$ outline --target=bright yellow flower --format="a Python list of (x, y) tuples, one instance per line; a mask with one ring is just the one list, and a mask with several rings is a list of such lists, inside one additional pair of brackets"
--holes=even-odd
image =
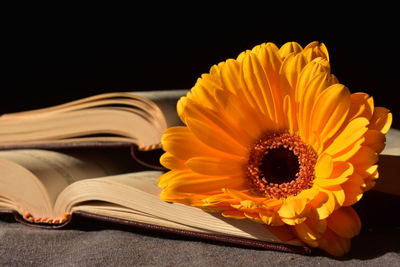
[(179, 116), (186, 126), (169, 128), (163, 135), (162, 144), (166, 152), (161, 159), (161, 163), (170, 170), (159, 179), (158, 184), (162, 188), (161, 199), (191, 205), (210, 211), (219, 212), (224, 216), (234, 218), (247, 218), (266, 225), (274, 234), (293, 234), (310, 246), (319, 247), (333, 255), (342, 255), (350, 249), (350, 238), (358, 234), (361, 224), (356, 212), (349, 206), (360, 200), (364, 192), (370, 189), (378, 178), (377, 163), (378, 155), (384, 148), (385, 135), (390, 128), (392, 116), (386, 108), (374, 107), (373, 98), (364, 93), (352, 93), (330, 73), (329, 55), (325, 45), (314, 41), (304, 48), (294, 42), (289, 42), (279, 48), (272, 43), (264, 43), (240, 54), (237, 59), (230, 59), (212, 67), (210, 73), (202, 75), (186, 97), (180, 99), (177, 106)]

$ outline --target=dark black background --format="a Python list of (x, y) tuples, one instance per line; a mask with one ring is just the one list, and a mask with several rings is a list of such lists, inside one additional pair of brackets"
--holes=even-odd
[(397, 25), (390, 21), (371, 22), (359, 21), (341, 24), (337, 22), (319, 18), (307, 24), (291, 23), (283, 24), (278, 20), (260, 17), (256, 20), (242, 20), (237, 15), (219, 19), (210, 14), (193, 18), (189, 15), (183, 18), (173, 19), (167, 16), (157, 19), (145, 17), (140, 19), (134, 17), (141, 13), (137, 9), (131, 16), (124, 14), (122, 19), (116, 14), (111, 17), (104, 13), (99, 17), (76, 21), (74, 16), (63, 15), (60, 19), (56, 13), (50, 18), (37, 16), (22, 20), (18, 23), (13, 22), (6, 26), (2, 38), (4, 44), (2, 65), (6, 68), (1, 84), (0, 113), (19, 111), (48, 106), (103, 92), (123, 91), (178, 89), (191, 88), (201, 74), (207, 72), (212, 65), (236, 56), (241, 52), (263, 42), (271, 41), (280, 46), (288, 41), (296, 41), (304, 46), (312, 41), (317, 40), (325, 43), (330, 53), (332, 72), (353, 92), (362, 91), (373, 95), (376, 105), (390, 108), (395, 118), (394, 127), (399, 128), (399, 107), (397, 95), (399, 90), (399, 62), (398, 43), (395, 39)]

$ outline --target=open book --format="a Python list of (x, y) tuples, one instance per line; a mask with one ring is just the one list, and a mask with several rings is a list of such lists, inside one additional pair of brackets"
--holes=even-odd
[[(144, 154), (160, 148), (161, 135), (167, 127), (180, 124), (176, 111), (176, 103), (179, 97), (186, 94), (186, 90), (174, 90), (131, 93), (115, 93), (103, 94), (48, 108), (3, 115), (0, 120), (0, 213), (13, 214), (18, 221), (42, 227), (57, 228), (63, 227), (78, 217), (83, 216), (87, 218), (112, 222), (170, 233), (255, 247), (305, 253), (311, 250), (296, 240), (280, 240), (270, 232), (264, 225), (244, 220), (229, 219), (188, 206), (161, 201), (158, 196), (160, 190), (156, 184), (156, 180), (163, 172), (150, 167), (156, 167), (160, 154)], [(137, 151), (145, 153), (136, 155)]]
[[(311, 250), (297, 240), (282, 240), (274, 235), (263, 225), (247, 220), (230, 219), (189, 206), (161, 201), (158, 196), (160, 191), (155, 182), (162, 172), (146, 168), (130, 157), (130, 153), (123, 153), (124, 149), (130, 151), (129, 145), (145, 150), (158, 149), (161, 134), (167, 126), (179, 123), (175, 111), (176, 101), (185, 91), (167, 91), (156, 93), (159, 98), (144, 94), (138, 97), (130, 94), (114, 94), (101, 95), (46, 109), (5, 115), (0, 120), (0, 147), (6, 150), (0, 151), (0, 212), (13, 212), (18, 220), (36, 225), (52, 227), (62, 227), (70, 222), (75, 215), (82, 215), (93, 219), (109, 221), (165, 232), (255, 247), (305, 253)], [(389, 131), (386, 150), (392, 156), (388, 156), (390, 166), (381, 167), (385, 170), (395, 170), (400, 153), (400, 131)], [(377, 188), (384, 191), (397, 185)], [(129, 144), (121, 147), (115, 144)], [(397, 175), (393, 172), (385, 175)]]
[(54, 147), (68, 147), (72, 144), (80, 146), (84, 145), (111, 145), (119, 143), (135, 144), (142, 150), (147, 150), (159, 147), (160, 137), (166, 128), (179, 122), (175, 112), (175, 105), (178, 98), (186, 93), (186, 90), (171, 90), (169, 91), (162, 91), (127, 93), (106, 93), (47, 108), (2, 115), (0, 119), (0, 148), (33, 147), (45, 144)]
[[(66, 223), (75, 212), (86, 213), (109, 218), (156, 226), (162, 229), (174, 229), (181, 233), (195, 233), (213, 236), (223, 235), (227, 237), (253, 240), (257, 242), (263, 241), (268, 244), (281, 242), (261, 224), (248, 221), (229, 219), (181, 204), (169, 203), (160, 200), (158, 196), (160, 190), (156, 184), (156, 180), (163, 172), (149, 170), (135, 171), (129, 167), (125, 159), (115, 160), (115, 153), (108, 153), (100, 154), (96, 151), (64, 152), (33, 149), (0, 151), (0, 209), (17, 211), (25, 220), (33, 223), (54, 225)], [(287, 244), (300, 245), (297, 241), (288, 241)]]

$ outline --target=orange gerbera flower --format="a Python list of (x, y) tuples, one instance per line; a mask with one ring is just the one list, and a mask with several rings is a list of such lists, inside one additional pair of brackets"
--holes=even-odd
[(378, 175), (377, 164), (378, 155), (384, 148), (385, 135), (390, 128), (392, 116), (386, 108), (374, 107), (373, 98), (364, 93), (352, 93), (330, 73), (329, 56), (325, 45), (314, 41), (303, 48), (295, 42), (289, 42), (279, 48), (272, 43), (264, 43), (242, 53), (235, 59), (230, 59), (212, 67), (209, 74), (203, 74), (188, 94), (180, 99), (177, 106), (179, 116), (186, 126), (169, 128), (163, 135), (162, 144), (166, 152), (161, 159), (162, 165), (171, 170), (160, 177), (158, 184), (162, 188), (161, 199), (199, 207), (209, 211), (220, 212), (223, 216), (242, 219), (247, 218), (267, 225), (273, 233), (290, 232), (312, 247), (319, 247), (333, 255), (342, 255), (350, 249), (350, 238), (358, 234), (361, 224), (356, 212), (350, 206), (356, 202), (373, 186)]

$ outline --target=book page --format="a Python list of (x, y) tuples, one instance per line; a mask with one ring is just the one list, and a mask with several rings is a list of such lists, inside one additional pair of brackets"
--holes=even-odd
[(140, 145), (150, 145), (159, 143), (162, 133), (166, 129), (151, 122), (142, 114), (124, 109), (115, 107), (104, 107), (63, 113), (57, 113), (52, 116), (45, 116), (21, 118), (15, 118), (12, 120), (6, 120), (0, 121), (0, 146), (24, 144), (32, 142), (41, 142), (45, 144), (53, 141), (62, 140), (68, 141), (69, 138), (89, 136), (90, 137), (94, 135), (99, 137), (102, 136), (104, 141), (109, 137), (124, 137), (128, 142)]
[(11, 159), (7, 159), (6, 157), (1, 157), (5, 154), (0, 152), (0, 200), (8, 206), (10, 204), (15, 207), (12, 209), (18, 211), (21, 215), (29, 212), (35, 214), (35, 216), (44, 216), (49, 214), (52, 210), (52, 206), (49, 199), (48, 194), (46, 189), (37, 177), (31, 172)]
[(0, 196), (0, 210), (15, 210), (18, 208), (15, 205), (15, 203), (7, 198)]
[(129, 93), (109, 93), (81, 99), (53, 107), (4, 115), (0, 117), (0, 148), (24, 146), (31, 144), (67, 143), (84, 142), (83, 138), (96, 136), (98, 140), (105, 142), (114, 142), (116, 138), (124, 138), (125, 142), (133, 143), (142, 147), (148, 147), (159, 144), (161, 136), (167, 126), (163, 112), (160, 109), (154, 102), (146, 98)]
[(189, 91), (185, 89), (178, 89), (180, 90), (175, 90), (153, 91), (147, 91), (131, 92), (133, 94), (143, 97), (152, 101), (158, 106), (164, 115), (167, 123), (168, 127), (179, 125), (183, 125), (176, 111), (177, 100), (178, 101), (180, 97), (185, 96)]
[[(126, 172), (128, 167), (122, 166), (122, 162), (112, 160), (112, 155), (102, 155), (96, 152), (91, 151), (69, 152), (62, 153), (53, 151), (32, 149), (31, 150), (0, 151), (0, 157), (9, 160), (18, 164), (36, 176), (47, 192), (49, 203), (53, 206), (59, 193), (70, 184), (83, 179), (106, 176)], [(107, 150), (102, 150), (106, 153)]]
[[(80, 202), (97, 200), (104, 201), (109, 201), (116, 198), (119, 201), (128, 201), (133, 199), (129, 195), (129, 190), (135, 191), (139, 190), (158, 198), (160, 190), (156, 183), (156, 179), (163, 173), (160, 171), (140, 171), (138, 172), (133, 172), (120, 175), (108, 176), (89, 180), (85, 180), (72, 184), (63, 190), (63, 192), (59, 195), (54, 208), (56, 214), (61, 214), (70, 211), (74, 205)], [(128, 194), (126, 197), (126, 190), (128, 190)], [(118, 190), (123, 190), (123, 193)]]
[(228, 219), (216, 214), (206, 212), (198, 208), (191, 207), (176, 203), (168, 203), (159, 199), (158, 195), (160, 191), (156, 184), (156, 179), (163, 173), (154, 171), (139, 172), (107, 177), (80, 181), (69, 186), (60, 195), (55, 206), (55, 214), (61, 214), (80, 210), (97, 214), (107, 216), (179, 229), (212, 234), (220, 234), (266, 241), (271, 242), (280, 242), (277, 238), (270, 233), (263, 225), (247, 220), (240, 220)]

